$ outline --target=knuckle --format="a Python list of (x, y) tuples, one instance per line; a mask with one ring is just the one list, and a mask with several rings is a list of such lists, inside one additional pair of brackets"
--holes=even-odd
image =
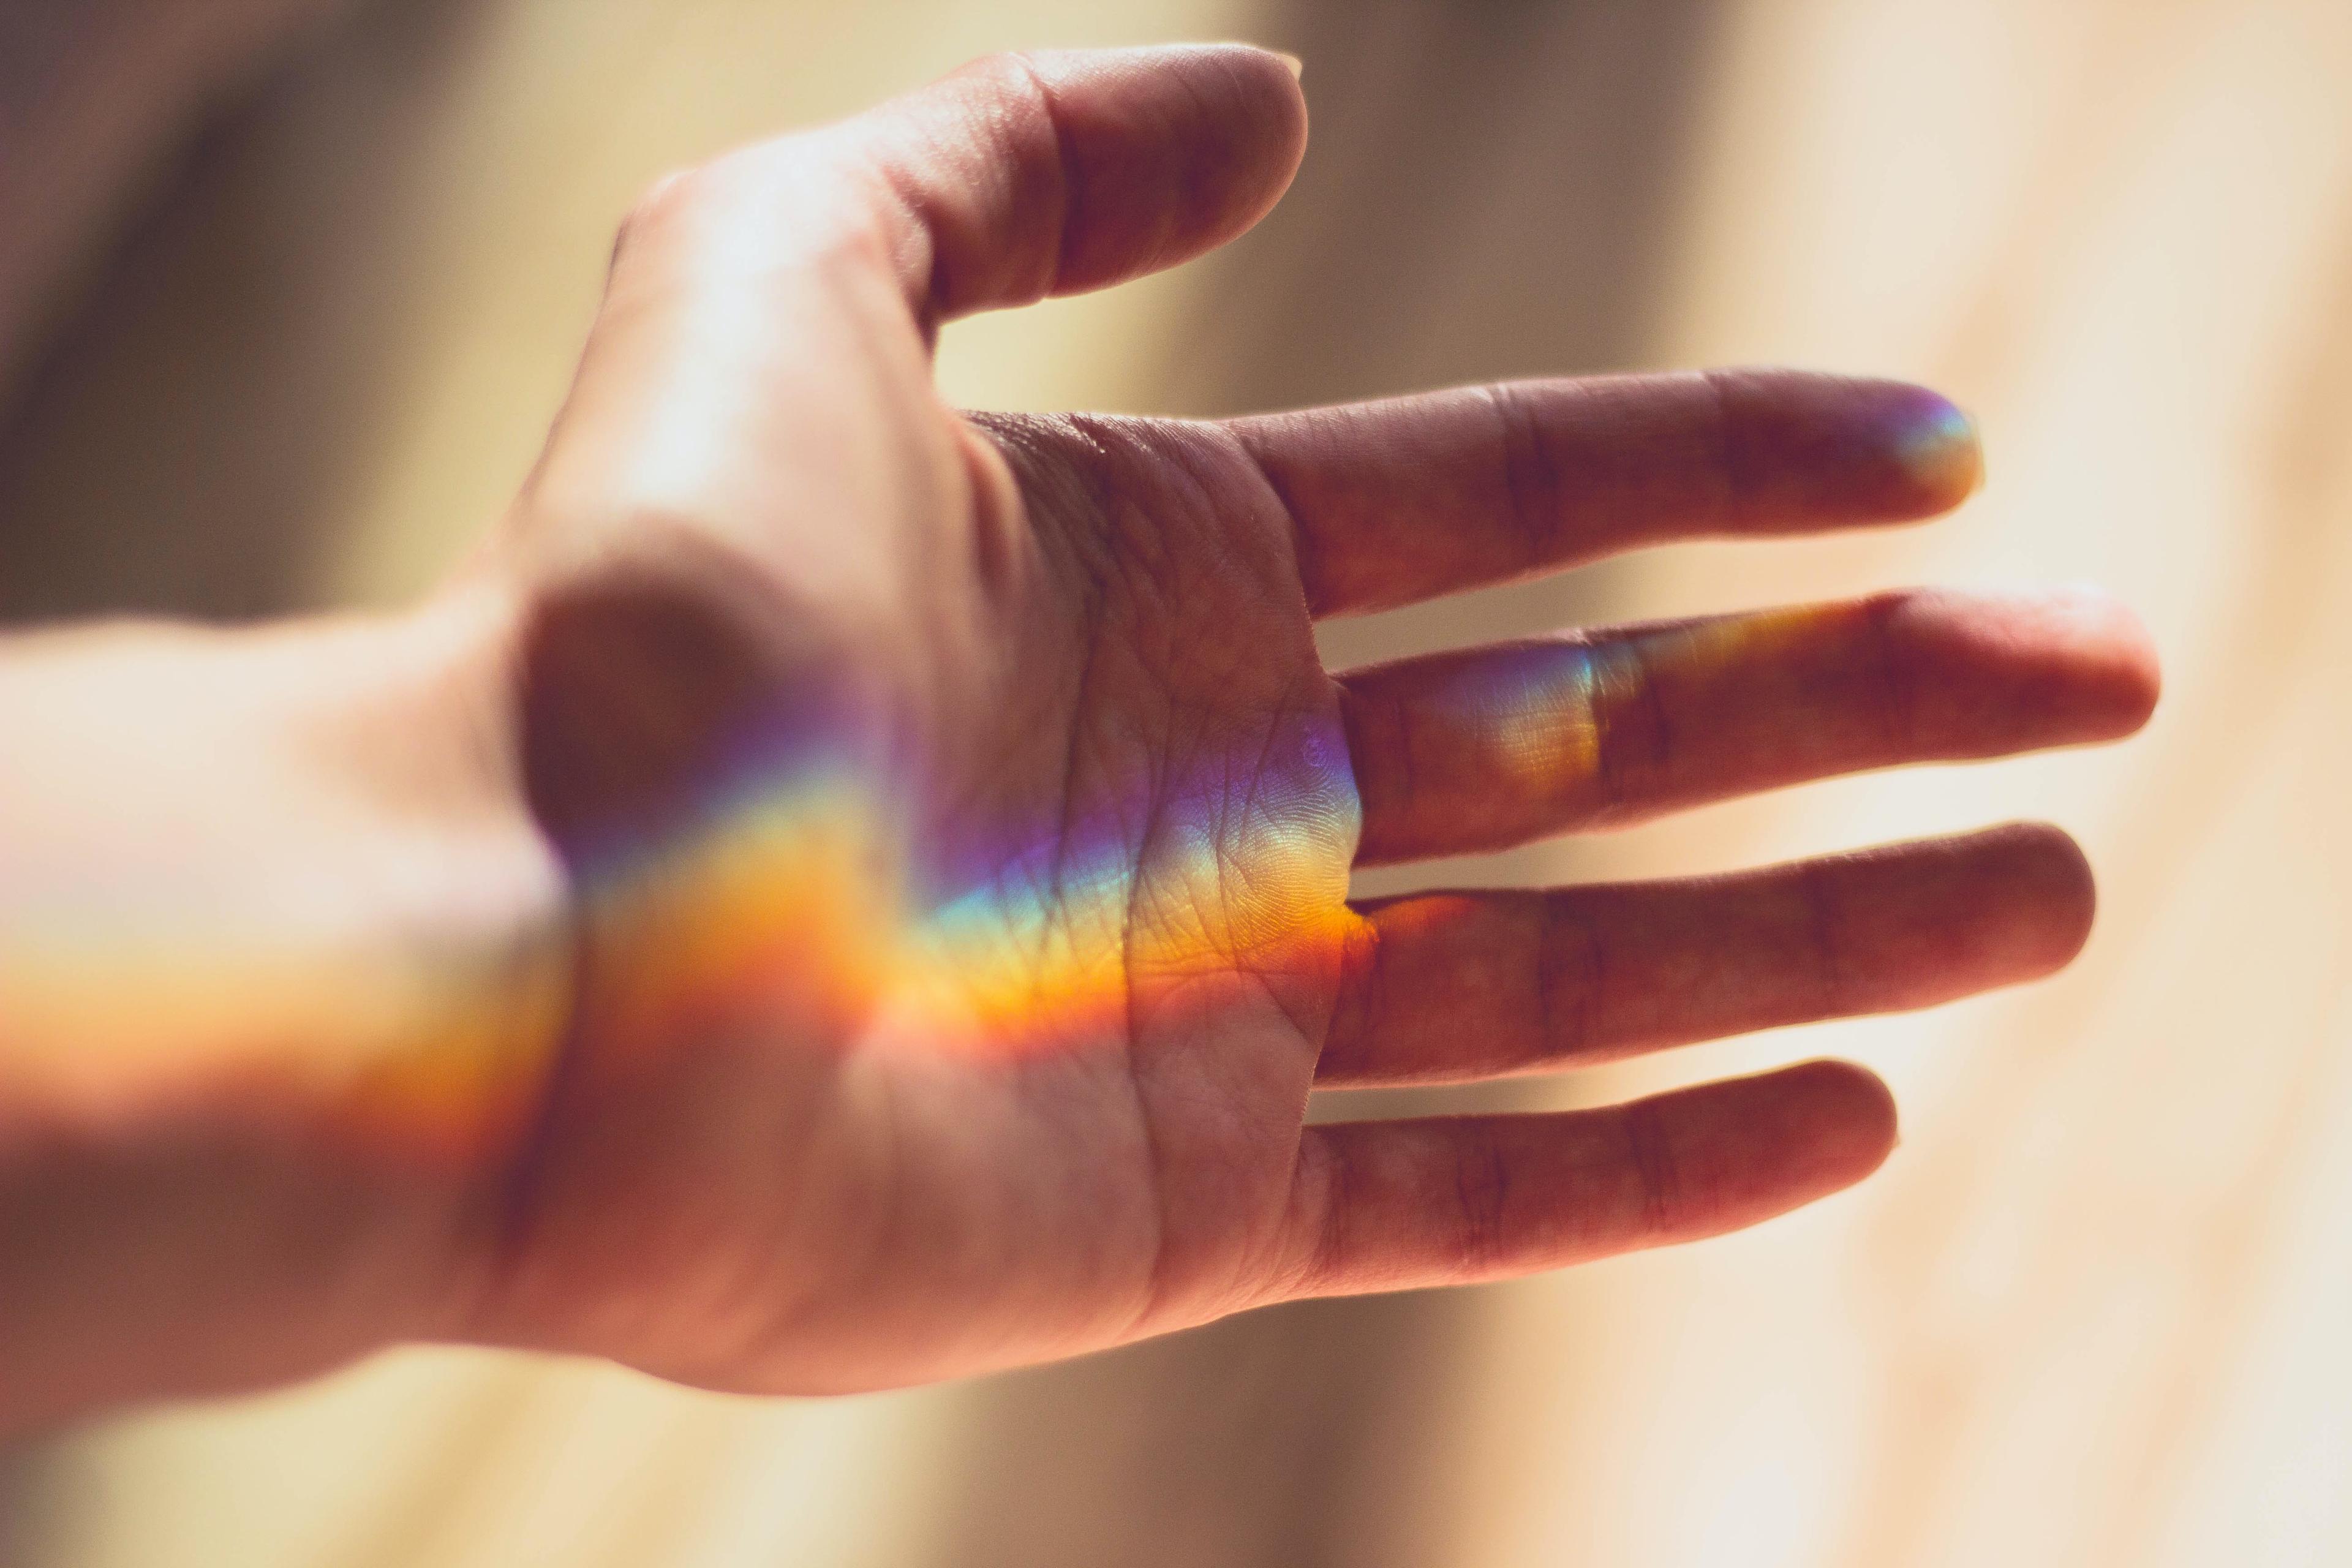
[(1292, 1186), (1286, 1244), (1266, 1273), (1262, 1299), (1269, 1302), (1316, 1295), (1346, 1278), (1354, 1261), (1353, 1211), (1359, 1200), (1357, 1173), (1349, 1156), (1324, 1139), (1310, 1136), (1301, 1141)]
[(625, 210), (616, 228), (615, 260), (627, 251), (699, 245), (723, 234), (740, 252), (769, 263), (804, 263), (845, 252), (861, 261), (887, 263), (889, 254), (887, 212), (895, 195), (865, 150), (854, 140), (827, 128), (782, 136), (663, 174), (647, 184)]
[(1637, 816), (1667, 803), (1675, 738), (1654, 656), (1639, 635), (1612, 640), (1589, 649), (1588, 700), (1593, 770), (1605, 819)]
[(1878, 594), (1864, 601), (1860, 607), (1866, 646), (1862, 660), (1872, 687), (1864, 700), (1874, 710), (1879, 742), (1889, 758), (1907, 758), (1916, 748), (1921, 691), (1920, 657), (1909, 616), (1916, 596), (1900, 592)]
[(1463, 1140), (1454, 1160), (1454, 1192), (1457, 1262), (1464, 1274), (1474, 1277), (1491, 1271), (1507, 1261), (1514, 1182), (1509, 1160), (1493, 1137), (1471, 1136)]
[(1620, 1119), (1627, 1159), (1633, 1173), (1645, 1231), (1652, 1236), (1664, 1237), (1677, 1234), (1690, 1208), (1689, 1195), (1673, 1136), (1657, 1100), (1638, 1100), (1624, 1106)]
[(1044, 90), (1035, 57), (1031, 51), (1002, 48), (975, 58), (957, 73), (969, 84), (986, 91), (1032, 102), (1042, 96)]
[(1337, 983), (1317, 1065), (1318, 1078), (1327, 1082), (1341, 1082), (1362, 1077), (1377, 1058), (1381, 1020), (1386, 1011), (1390, 960), (1388, 947), (1376, 921), (1360, 920), (1351, 928), (1341, 943)]
[(957, 74), (957, 84), (966, 97), (976, 97), (994, 121), (994, 129), (1002, 136), (1009, 127), (1037, 127), (1059, 136), (1060, 105), (1047, 75), (1045, 64), (1034, 50), (1002, 50), (977, 58)]
[(615, 258), (643, 243), (646, 237), (667, 231), (676, 225), (682, 211), (689, 206), (708, 179), (702, 165), (677, 168), (656, 177), (643, 189), (625, 211), (616, 226), (614, 253)]
[(1702, 423), (1706, 457), (1695, 468), (1708, 483), (1711, 493), (1706, 510), (1716, 529), (1727, 528), (1741, 510), (1746, 485), (1745, 468), (1741, 458), (1739, 407), (1743, 385), (1742, 373), (1720, 368), (1692, 372), (1706, 413)]
[(1538, 901), (1535, 973), (1538, 1038), (1540, 1057), (1547, 1061), (1567, 1061), (1587, 1057), (1603, 1045), (1600, 1026), (1608, 966), (1601, 924), (1571, 908), (1570, 899), (1551, 893)]
[(1556, 553), (1566, 502), (1563, 474), (1545, 437), (1543, 425), (1526, 388), (1513, 382), (1488, 383), (1476, 389), (1491, 413), (1496, 427), (1496, 460), (1507, 503), (1504, 515), (1512, 531), (1524, 567), (1530, 569), (1546, 564)]

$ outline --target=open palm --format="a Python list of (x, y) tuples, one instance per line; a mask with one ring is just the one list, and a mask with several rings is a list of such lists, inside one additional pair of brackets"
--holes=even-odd
[(1778, 532), (1929, 516), (1975, 486), (1974, 433), (1944, 401), (1910, 386), (1770, 372), (1523, 384), (1228, 422), (955, 415), (931, 388), (928, 351), (943, 319), (1115, 281), (1223, 244), (1273, 205), (1304, 146), (1297, 85), (1276, 56), (1234, 47), (1003, 58), (846, 124), (750, 150), (658, 186), (629, 223), (576, 388), (491, 572), (529, 606), (515, 706), (530, 805), (567, 867), (580, 931), (572, 1026), (516, 1145), (479, 1333), (598, 1352), (724, 1387), (812, 1390), (883, 1385), (1093, 1349), (1285, 1298), (1490, 1279), (1745, 1225), (1859, 1179), (1892, 1145), (1885, 1091), (1861, 1069), (1822, 1063), (1588, 1112), (1307, 1125), (1314, 1087), (1443, 1082), (1556, 1068), (1804, 1018), (1921, 1005), (2049, 971), (2080, 946), (2092, 902), (2082, 858), (2055, 829), (2021, 828), (1696, 883), (1349, 901), (1352, 867), (1499, 847), (1836, 771), (2108, 738), (2136, 728), (2153, 699), (2153, 668), (2128, 618), (2094, 600), (1912, 595), (1685, 625), (1628, 627), (1327, 675), (1311, 622), (1539, 572), (1664, 538)]

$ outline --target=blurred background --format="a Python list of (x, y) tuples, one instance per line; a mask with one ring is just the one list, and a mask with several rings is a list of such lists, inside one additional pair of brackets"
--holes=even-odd
[(1302, 54), (1315, 142), (1292, 196), (1254, 236), (1171, 277), (950, 331), (941, 375), (965, 405), (1219, 414), (1513, 374), (1771, 361), (1930, 381), (1979, 416), (1991, 485), (1958, 517), (1924, 530), (1789, 544), (1692, 547), (1336, 628), (1335, 663), (1617, 616), (1696, 613), (1907, 584), (2097, 580), (2138, 607), (2164, 650), (2168, 695), (2146, 736), (2115, 751), (1846, 781), (1414, 878), (1535, 881), (1693, 872), (2032, 816), (2073, 829), (2101, 870), (2103, 914), (2084, 960), (2058, 980), (1925, 1016), (1783, 1032), (1486, 1098), (1566, 1105), (1826, 1052), (1866, 1060), (1897, 1088), (1905, 1144), (1864, 1188), (1745, 1236), (1484, 1290), (1293, 1306), (1076, 1363), (932, 1390), (829, 1403), (725, 1400), (595, 1365), (411, 1350), (268, 1398), (138, 1415), (0, 1455), (0, 1563), (10, 1568), (499, 1568), (1315, 1565), (2286, 1563), (2352, 1562), (2352, 6), (2314, 0), (0, 0), (0, 620), (140, 609), (234, 616), (413, 595), (494, 521), (530, 461), (590, 316), (616, 216), (653, 175), (775, 128), (844, 114), (993, 48), (1238, 37)]

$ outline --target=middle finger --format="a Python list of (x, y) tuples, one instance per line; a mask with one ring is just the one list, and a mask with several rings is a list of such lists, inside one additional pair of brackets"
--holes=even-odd
[(2133, 616), (2101, 595), (2074, 592), (1999, 595), (1917, 591), (1836, 604), (1636, 626), (1442, 654), (1349, 671), (1337, 679), (1363, 818), (1359, 866), (1496, 850), (1561, 832), (1628, 824), (1667, 810), (1832, 774), (1907, 763), (1979, 758), (2116, 738), (2144, 723), (2157, 694), (2154, 655)]

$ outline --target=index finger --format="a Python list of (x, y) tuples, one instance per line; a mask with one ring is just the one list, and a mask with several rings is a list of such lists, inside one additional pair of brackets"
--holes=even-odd
[(1226, 425), (1290, 511), (1310, 607), (1319, 616), (1381, 610), (1472, 587), (1536, 575), (1635, 546), (1687, 538), (1784, 534), (1922, 519), (1950, 510), (1976, 489), (1982, 472), (1976, 430), (1967, 416), (1937, 393), (1906, 383), (1758, 369), (1503, 383), (1338, 407), (1235, 419)]

